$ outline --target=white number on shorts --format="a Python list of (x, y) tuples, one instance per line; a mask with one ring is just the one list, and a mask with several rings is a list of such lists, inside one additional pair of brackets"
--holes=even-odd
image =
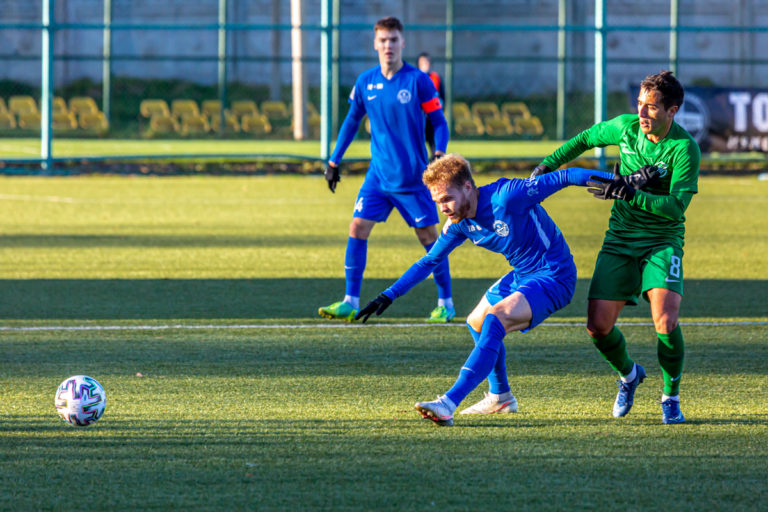
[(670, 260), (670, 264), (669, 273), (672, 277), (679, 278), (680, 276), (681, 264), (681, 260), (679, 256), (672, 255)]

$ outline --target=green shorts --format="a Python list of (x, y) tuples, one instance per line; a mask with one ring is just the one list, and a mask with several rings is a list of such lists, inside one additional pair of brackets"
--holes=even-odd
[(623, 300), (632, 305), (636, 305), (640, 293), (648, 301), (647, 291), (654, 288), (669, 289), (683, 296), (683, 269), (682, 265), (683, 249), (670, 245), (662, 245), (651, 247), (634, 247), (629, 244), (621, 244), (605, 242), (598, 255), (588, 295), (588, 299)]

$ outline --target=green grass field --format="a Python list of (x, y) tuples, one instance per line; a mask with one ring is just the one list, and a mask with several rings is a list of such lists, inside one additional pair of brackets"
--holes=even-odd
[[(446, 327), (421, 324), (434, 302), (434, 285), (423, 283), (366, 326), (335, 325), (316, 317), (316, 307), (341, 298), (347, 225), (361, 177), (345, 177), (333, 196), (319, 177), (87, 177), (64, 178), (0, 177), (0, 462), (0, 510), (61, 510), (87, 498), (103, 510), (405, 510), (629, 510), (671, 508), (686, 510), (759, 510), (768, 501), (768, 373), (764, 367), (768, 357), (768, 183), (749, 178), (704, 177), (688, 213), (683, 318), (688, 353), (682, 390), (687, 424), (662, 426), (659, 404), (661, 380), (647, 305), (627, 309), (621, 319), (633, 356), (647, 367), (650, 378), (639, 388), (632, 414), (618, 421), (610, 416), (616, 380), (583, 333), (586, 287), (607, 220), (609, 205), (571, 187), (544, 202), (569, 241), (579, 269), (579, 285), (573, 303), (530, 334), (506, 337), (510, 381), (521, 406), (517, 415), (481, 418), (457, 416), (454, 428), (439, 428), (418, 418), (411, 405), (445, 391), (452, 383), (472, 344), (460, 320)], [(423, 252), (397, 214), (377, 227), (371, 240), (363, 299), (372, 298)], [(109, 400), (104, 418), (88, 429), (70, 428), (57, 417), (52, 401), (58, 383), (77, 372), (94, 376), (105, 386)], [(463, 245), (451, 257), (456, 303), (461, 316), (470, 310), (487, 286), (508, 269), (502, 257)], [(482, 396), (482, 387), (469, 396), (465, 406)]]

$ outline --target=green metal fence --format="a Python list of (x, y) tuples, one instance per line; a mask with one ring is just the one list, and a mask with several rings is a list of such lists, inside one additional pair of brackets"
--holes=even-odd
[[(2, 157), (6, 164), (31, 163), (46, 169), (63, 160), (94, 161), (108, 157), (91, 154), (59, 156), (52, 151), (54, 138), (106, 139), (118, 144), (131, 139), (206, 140), (290, 140), (297, 120), (290, 110), (280, 118), (263, 115), (268, 100), (288, 107), (297, 94), (287, 70), (297, 58), (302, 64), (308, 84), (301, 103), (306, 105), (304, 121), (311, 121), (303, 137), (317, 141), (317, 153), (288, 152), (203, 153), (209, 157), (326, 159), (330, 151), (333, 138), (346, 111), (346, 97), (356, 74), (378, 63), (374, 53), (355, 51), (362, 40), (372, 44), (372, 25), (379, 16), (375, 8), (358, 7), (353, 19), (337, 0), (316, 1), (298, 20), (285, 15), (288, 2), (273, 2), (271, 22), (242, 22), (257, 17), (250, 11), (270, 3), (244, 0), (212, 0), (183, 3), (199, 10), (194, 18), (169, 14), (159, 20), (125, 14), (129, 2), (102, 0), (100, 12), (72, 13), (74, 0), (43, 0), (14, 19), (7, 8), (0, 16), (0, 33), (7, 39), (39, 40), (39, 45), (16, 45), (24, 51), (0, 52), (0, 60), (9, 70), (0, 82), (0, 96), (7, 111), (12, 97), (32, 96), (40, 119), (13, 111), (0, 126), (0, 137), (10, 141), (33, 137), (40, 139), (40, 155)], [(761, 48), (768, 30), (758, 19), (745, 19), (741, 25), (680, 23), (689, 15), (702, 15), (704, 8), (671, 0), (663, 10), (626, 24), (612, 21), (622, 3), (605, 0), (530, 2), (509, 2), (510, 11), (541, 8), (540, 23), (497, 23), (492, 15), (478, 23), (476, 17), (468, 20), (466, 3), (448, 0), (428, 24), (399, 14), (406, 27), (406, 41), (414, 40), (432, 48), (432, 58), (446, 85), (446, 116), (453, 127), (452, 138), (490, 138), (498, 140), (565, 139), (597, 121), (628, 111), (627, 74), (638, 82), (644, 75), (665, 68), (674, 70), (685, 84), (707, 81), (715, 67), (745, 66), (754, 71), (751, 78), (759, 83), (768, 61), (757, 54), (687, 54), (680, 42), (703, 34), (735, 34), (752, 37)], [(453, 107), (464, 103), (470, 108), (481, 102), (491, 103), (501, 110), (509, 103), (523, 103), (541, 127), (526, 134), (514, 129), (495, 133), (480, 123), (476, 133), (459, 130)], [(109, 156), (113, 160), (196, 157), (196, 153), (145, 155), (127, 151)], [(628, 52), (620, 46), (636, 37), (644, 37), (665, 50)], [(169, 119), (144, 114), (142, 100), (165, 101)], [(304, 40), (302, 56), (291, 55), (285, 40), (292, 30), (299, 30)], [(521, 87), (499, 88), (493, 77), (519, 84), (538, 81), (531, 91)], [(72, 101), (91, 98), (96, 111), (85, 115)], [(234, 113), (235, 107), (253, 102), (259, 116)], [(530, 40), (544, 41), (552, 51), (526, 51)], [(172, 111), (182, 99), (199, 117)], [(422, 48), (406, 45), (406, 60), (413, 61)], [(165, 76), (164, 63), (175, 62), (174, 76)], [(573, 11), (581, 9), (583, 23), (573, 23)], [(141, 46), (145, 40), (155, 40), (152, 52)], [(478, 77), (476, 87), (466, 85), (468, 75)], [(498, 40), (510, 47), (486, 49)], [(628, 65), (639, 72), (626, 73)]]

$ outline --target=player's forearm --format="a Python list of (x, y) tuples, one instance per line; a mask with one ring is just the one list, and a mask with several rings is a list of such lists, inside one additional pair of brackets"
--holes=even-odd
[(693, 194), (685, 191), (675, 195), (657, 195), (638, 190), (630, 203), (633, 206), (653, 214), (672, 220), (677, 220), (681, 219), (692, 198)]
[(432, 258), (428, 255), (423, 257), (411, 266), (399, 279), (383, 292), (388, 297), (393, 300), (405, 294), (409, 291), (416, 285), (427, 278), (437, 266), (440, 260)]
[(528, 189), (527, 194), (532, 204), (539, 202), (560, 190), (569, 186), (586, 186), (591, 176), (599, 176), (607, 179), (611, 179), (612, 175), (606, 172), (574, 167), (541, 175), (535, 178), (529, 178), (527, 185)]
[(562, 145), (554, 152), (543, 160), (541, 163), (552, 169), (556, 169), (562, 165), (577, 158), (586, 151), (594, 147), (589, 140), (588, 132), (585, 130)]
[(338, 165), (340, 162), (346, 150), (354, 139), (359, 128), (362, 117), (355, 114), (355, 110), (353, 106), (343, 122), (338, 134), (336, 144), (331, 156), (330, 161)]
[(435, 150), (444, 154), (447, 150), (447, 146), (449, 139), (449, 129), (441, 108), (428, 114), (429, 119), (432, 123), (434, 129), (435, 143)]

